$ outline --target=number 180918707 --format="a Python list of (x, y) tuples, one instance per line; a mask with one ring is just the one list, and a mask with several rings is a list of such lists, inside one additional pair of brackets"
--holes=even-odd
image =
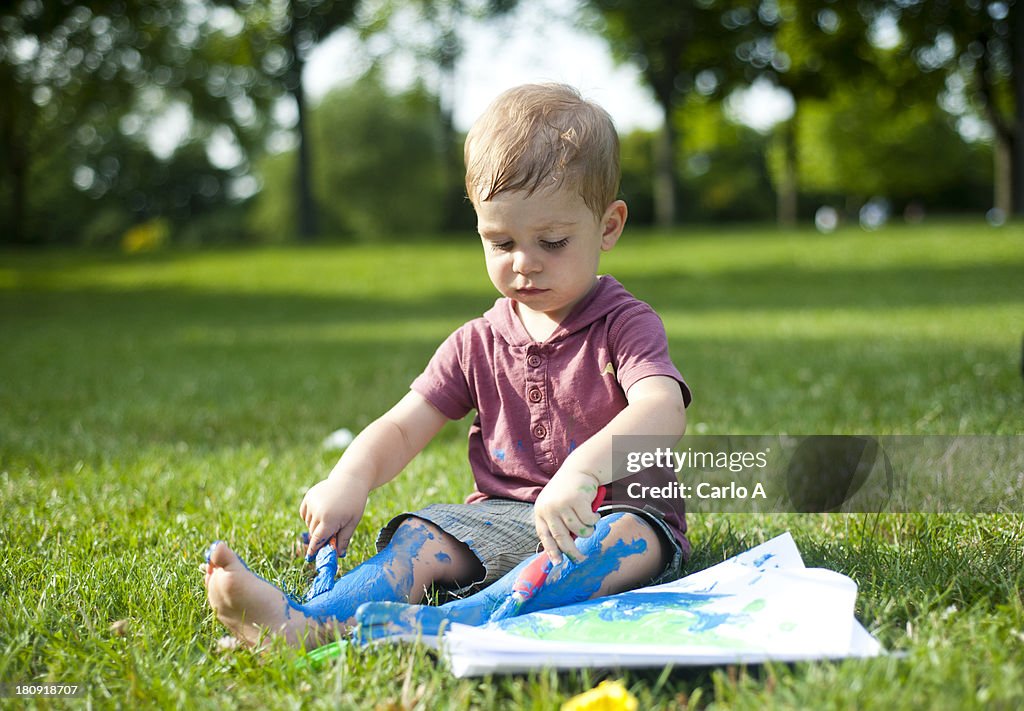
[(0, 684), (0, 697), (77, 697), (83, 694), (85, 686), (80, 684), (54, 683), (32, 683), (28, 684), (10, 683)]

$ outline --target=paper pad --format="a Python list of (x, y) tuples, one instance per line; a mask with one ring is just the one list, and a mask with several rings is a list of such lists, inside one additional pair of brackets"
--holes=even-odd
[(789, 532), (730, 559), (677, 581), (475, 627), (453, 623), (440, 640), (440, 648), (456, 677), (521, 672), (542, 668), (691, 666), (877, 656), (882, 650), (878, 642), (853, 618), (857, 586), (848, 577), (825, 569), (806, 568)]

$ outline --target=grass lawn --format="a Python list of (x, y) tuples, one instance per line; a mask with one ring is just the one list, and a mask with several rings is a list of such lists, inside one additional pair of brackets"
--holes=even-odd
[[(858, 618), (899, 656), (863, 661), (675, 671), (552, 673), (457, 681), (422, 647), (390, 646), (358, 651), (318, 672), (295, 667), (296, 651), (216, 653), (215, 641), (223, 632), (207, 610), (198, 566), (209, 541), (226, 538), (257, 572), (294, 590), (303, 589), (309, 573), (291, 554), (302, 493), (326, 473), (336, 457), (319, 449), (322, 437), (340, 426), (358, 430), (399, 398), (444, 336), (494, 302), (472, 235), (409, 245), (226, 250), (131, 257), (78, 252), (0, 253), (0, 682), (78, 682), (94, 706), (551, 709), (604, 678), (622, 679), (646, 709), (682, 706), (729, 708), (1010, 708), (1024, 705), (1024, 515), (691, 515), (695, 571), (790, 529), (808, 563), (850, 575), (859, 584)], [(752, 229), (627, 235), (602, 266), (662, 313), (675, 360), (694, 389), (691, 433), (1023, 434), (1024, 422), (1021, 340), (1024, 333), (1024, 227), (949, 223), (832, 235)], [(368, 555), (375, 531), (394, 513), (434, 501), (458, 501), (472, 487), (465, 458), (466, 422), (450, 424), (402, 476), (373, 495), (345, 565)]]

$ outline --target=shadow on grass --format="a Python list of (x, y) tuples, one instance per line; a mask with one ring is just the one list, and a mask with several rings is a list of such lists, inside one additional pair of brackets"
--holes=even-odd
[(791, 266), (736, 270), (708, 275), (669, 270), (655, 270), (640, 272), (624, 271), (620, 278), (631, 291), (657, 308), (677, 308), (685, 312), (698, 312), (719, 310), (799, 310), (809, 308), (837, 308), (883, 310), (902, 308), (999, 305), (1024, 302), (1020, 265), (988, 264), (961, 268), (935, 267), (907, 267), (880, 269), (847, 269), (812, 270)]
[[(491, 307), (496, 294), (441, 287), (419, 297), (237, 292), (194, 288), (61, 288), (0, 291), (0, 315), (8, 335), (0, 360), (7, 377), (0, 385), (0, 425), (7, 434), (5, 447), (30, 448), (42, 441), (67, 443), (69, 449), (98, 436), (106, 446), (142, 441), (231, 443), (319, 437), (337, 426), (362, 427), (400, 398), (448, 332)], [(696, 393), (690, 420), (723, 431), (1013, 431), (1024, 425), (1019, 414), (1019, 352), (978, 345), (835, 337), (811, 339), (792, 336), (707, 338), (671, 333), (672, 355)], [(938, 314), (953, 305), (994, 305), (1024, 301), (1018, 269), (990, 264), (955, 270), (946, 268), (844, 269), (820, 273), (790, 266), (697, 276), (663, 268), (652, 273), (622, 272), (625, 285), (658, 309), (685, 312), (843, 307), (885, 310), (904, 307), (934, 308)]]

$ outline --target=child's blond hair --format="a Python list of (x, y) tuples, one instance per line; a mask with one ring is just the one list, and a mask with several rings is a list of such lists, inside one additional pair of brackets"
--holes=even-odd
[(524, 190), (528, 195), (548, 186), (574, 188), (598, 219), (617, 197), (619, 186), (619, 141), (611, 117), (603, 108), (582, 98), (577, 90), (564, 84), (527, 84), (508, 90), (497, 98), (471, 128), (465, 143), (466, 183), (467, 194), (474, 206), (504, 192)]

